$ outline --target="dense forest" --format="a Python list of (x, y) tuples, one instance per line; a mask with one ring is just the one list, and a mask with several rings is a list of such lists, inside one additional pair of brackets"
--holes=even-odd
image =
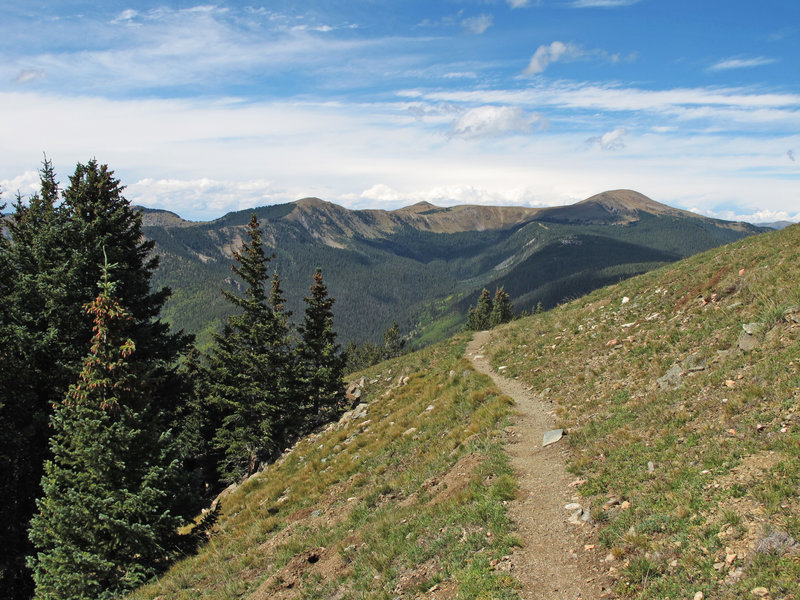
[(40, 191), (28, 198), (17, 197), (0, 240), (0, 462), (2, 466), (1, 585), (6, 598), (84, 599), (114, 597), (145, 582), (195, 546), (204, 524), (188, 527), (199, 510), (223, 485), (251, 474), (293, 440), (342, 411), (344, 357), (337, 342), (330, 297), (320, 269), (309, 275), (310, 286), (300, 324), (293, 325), (277, 271), (270, 272), (258, 218), (253, 214), (246, 225), (246, 238), (233, 253), (231, 267), (236, 291), (224, 290), (223, 299), (230, 305), (225, 323), (205, 353), (194, 349), (192, 336), (173, 331), (159, 316), (171, 290), (150, 288), (159, 263), (152, 241), (143, 237), (141, 212), (130, 205), (111, 169), (94, 161), (79, 165), (62, 191), (51, 163), (46, 160), (40, 172)]

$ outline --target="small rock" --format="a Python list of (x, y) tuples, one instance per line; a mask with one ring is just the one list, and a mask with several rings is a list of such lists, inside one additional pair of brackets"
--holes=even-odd
[(346, 398), (352, 401), (360, 399), (362, 394), (362, 390), (358, 382), (353, 382), (348, 385), (346, 392)]
[(655, 466), (653, 462), (652, 461), (648, 461), (647, 468), (649, 473), (653, 473), (655, 469)]
[(795, 323), (800, 323), (800, 306), (791, 306), (784, 311), (784, 320), (788, 322)]
[(574, 502), (568, 504), (564, 506), (564, 509), (568, 511), (573, 511), (577, 510), (582, 509), (581, 505), (578, 503), (574, 503)]
[(725, 584), (731, 585), (741, 580), (744, 576), (744, 572), (742, 568), (737, 568), (731, 572), (725, 580)]
[(543, 436), (542, 446), (544, 447), (552, 444), (559, 441), (563, 437), (564, 433), (564, 429), (556, 429), (554, 430), (546, 431)]
[(693, 600), (703, 600), (704, 598), (704, 593), (701, 591), (699, 591), (694, 595)]
[(417, 428), (413, 427), (410, 428), (403, 432), (402, 436), (406, 436), (414, 434), (417, 430)]
[(623, 501), (620, 505), (620, 509), (623, 510), (628, 510), (626, 509), (630, 508), (630, 502), (626, 500), (627, 501)]
[(626, 296), (624, 296), (621, 301), (622, 304), (625, 304), (629, 302), (630, 300), (630, 298)]
[(425, 412), (430, 412), (434, 410), (434, 405), (430, 405), (426, 407)]
[(568, 523), (576, 525), (582, 525), (583, 523), (581, 518), (583, 511), (582, 509), (577, 509), (568, 519)]
[(701, 357), (697, 355), (690, 355), (683, 361), (682, 365), (685, 370), (691, 372), (697, 372), (705, 370), (707, 366), (706, 360)]
[(758, 342), (757, 338), (753, 335), (746, 332), (742, 332), (739, 337), (737, 343), (738, 348), (743, 352), (747, 353), (757, 348), (758, 346)]
[(763, 587), (756, 587), (756, 588), (751, 589), (750, 594), (757, 597), (766, 597), (769, 595), (769, 591), (767, 588)]
[(657, 383), (662, 391), (674, 390), (680, 388), (682, 384), (682, 370), (680, 365), (674, 364), (663, 376), (657, 379)]
[(454, 378), (456, 376), (456, 372), (454, 370), (450, 370), (449, 375), (450, 378)]
[(742, 328), (744, 332), (750, 335), (756, 335), (762, 331), (763, 327), (764, 326), (760, 323), (755, 322), (753, 323), (742, 324)]

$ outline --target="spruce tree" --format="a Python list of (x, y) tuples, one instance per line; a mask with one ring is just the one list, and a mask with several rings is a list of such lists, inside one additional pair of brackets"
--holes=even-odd
[(223, 290), (224, 296), (241, 311), (229, 317), (221, 334), (215, 335), (215, 342), (209, 355), (206, 377), (208, 387), (207, 410), (217, 421), (214, 445), (222, 457), (218, 470), (224, 481), (232, 482), (250, 474), (279, 448), (284, 436), (280, 427), (285, 424), (287, 412), (287, 373), (291, 371), (286, 363), (288, 354), (288, 321), (279, 281), (275, 278), (268, 297), (266, 289), (268, 281), (267, 266), (270, 260), (263, 251), (261, 227), (254, 213), (247, 227), (248, 240), (234, 255), (235, 264), (230, 268), (246, 284), (242, 296)]
[(115, 268), (116, 296), (132, 317), (126, 326), (139, 351), (129, 358), (141, 374), (138, 385), (154, 400), (147, 406), (148, 419), (160, 422), (163, 429), (171, 424), (184, 395), (185, 380), (177, 370), (178, 360), (191, 341), (187, 336), (172, 333), (157, 318), (169, 290), (150, 292), (150, 280), (158, 261), (152, 254), (153, 244), (143, 239), (140, 215), (122, 195), (123, 188), (106, 166), (99, 166), (96, 161), (78, 165), (66, 189), (61, 193), (52, 164), (46, 158), (40, 173), (40, 191), (26, 200), (18, 196), (9, 225), (10, 244), (3, 250), (13, 275), (5, 291), (11, 343), (2, 357), (1, 371), (14, 374), (14, 379), (0, 384), (4, 386), (0, 422), (16, 434), (4, 439), (3, 455), (8, 457), (9, 475), (3, 479), (15, 493), (2, 493), (2, 513), (0, 563), (3, 593), (12, 598), (28, 598), (33, 584), (29, 573), (23, 565), (30, 548), (25, 529), (35, 510), (35, 500), (41, 493), (42, 467), (49, 454), (49, 418), (54, 406), (59, 405), (81, 370), (85, 353), (92, 337), (92, 319), (81, 308), (97, 296), (97, 282), (101, 276), (104, 247)]
[(493, 303), (488, 290), (484, 288), (482, 291), (475, 308), (470, 308), (468, 315), (467, 329), (477, 331), (489, 329), (491, 326), (491, 316), (493, 308)]
[(383, 346), (382, 359), (387, 359), (399, 356), (403, 353), (405, 347), (406, 341), (400, 334), (399, 326), (395, 321), (392, 326), (384, 332), (383, 341)]
[(52, 165), (46, 159), (41, 172), (41, 190), (26, 202), (18, 195), (8, 223), (8, 240), (3, 232), (0, 247), (2, 258), (1, 274), (2, 316), (2, 349), (0, 353), (0, 453), (3, 462), (0, 492), (3, 518), (0, 522), (0, 586), (9, 599), (29, 598), (33, 589), (31, 574), (24, 559), (32, 550), (27, 533), (28, 523), (35, 510), (35, 499), (39, 496), (43, 462), (48, 454), (48, 419), (52, 402), (63, 396), (69, 383), (58, 376), (63, 373), (58, 331), (51, 325), (51, 317), (59, 305), (64, 258), (60, 248), (58, 198), (58, 190)]
[(92, 319), (94, 335), (79, 378), (52, 413), (51, 459), (46, 462), (42, 482), (43, 496), (37, 503), (39, 511), (32, 519), (30, 537), (38, 552), (30, 559), (38, 598), (52, 600), (75, 600), (112, 598), (141, 584), (164, 567), (174, 541), (179, 519), (169, 511), (178, 479), (179, 466), (170, 436), (158, 428), (159, 422), (150, 418), (152, 411), (147, 409), (151, 399), (140, 384), (140, 370), (131, 359), (136, 347), (128, 334), (134, 320), (115, 295), (107, 264), (103, 271), (100, 294), (85, 309)]
[(500, 324), (510, 322), (514, 315), (513, 310), (508, 293), (505, 290), (503, 286), (496, 290), (492, 306), (492, 310), (490, 316), (489, 323), (490, 327), (494, 327)]
[(334, 299), (328, 296), (328, 290), (323, 280), (322, 271), (318, 267), (314, 274), (309, 296), (304, 298), (306, 305), (304, 321), (299, 328), (301, 338), (298, 352), (302, 373), (303, 405), (306, 421), (313, 421), (321, 417), (334, 415), (343, 399), (344, 391), (343, 378), (344, 358), (336, 341), (337, 335), (333, 327), (333, 309)]

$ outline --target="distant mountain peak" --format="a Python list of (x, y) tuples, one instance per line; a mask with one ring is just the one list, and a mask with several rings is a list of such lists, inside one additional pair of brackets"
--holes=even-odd
[(298, 207), (305, 208), (316, 208), (336, 206), (333, 203), (323, 200), (317, 197), (308, 197), (297, 200), (293, 203)]
[(572, 205), (545, 209), (539, 218), (545, 221), (569, 223), (602, 224), (628, 224), (640, 220), (642, 213), (658, 216), (690, 216), (700, 218), (699, 216), (655, 201), (637, 191), (626, 189), (605, 191)]
[(421, 201), (412, 205), (403, 207), (393, 212), (406, 213), (416, 213), (425, 212), (431, 210), (436, 210), (441, 208), (427, 201)]

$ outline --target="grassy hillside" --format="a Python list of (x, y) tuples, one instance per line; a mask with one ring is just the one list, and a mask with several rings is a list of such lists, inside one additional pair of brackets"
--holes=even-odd
[(510, 408), (508, 401), (489, 388), (489, 380), (471, 370), (463, 357), (466, 337), (461, 338), (376, 367), (366, 372), (364, 403), (339, 423), (301, 442), (276, 463), (222, 498), (220, 516), (210, 539), (198, 554), (173, 567), (160, 581), (138, 591), (132, 598), (228, 598), (389, 598), (413, 595), (430, 589), (462, 591), (462, 597), (514, 598), (515, 581), (505, 572), (491, 568), (507, 554), (515, 541), (503, 502), (513, 497), (515, 484), (498, 437)]
[[(494, 366), (527, 383), (558, 410), (571, 452), (569, 469), (584, 482), (578, 488), (594, 519), (590, 526), (606, 570), (617, 580), (617, 594), (632, 598), (738, 598), (749, 597), (798, 598), (800, 590), (800, 388), (800, 225), (731, 244), (603, 289), (547, 313), (520, 320), (496, 330), (490, 350)], [(486, 378), (476, 374), (462, 357), (467, 338), (462, 336), (366, 371), (364, 405), (324, 431), (301, 442), (276, 463), (223, 498), (214, 532), (198, 554), (173, 567), (160, 581), (140, 590), (133, 598), (387, 598), (416, 596), (505, 598), (516, 596), (514, 578), (501, 567), (516, 539), (504, 505), (515, 496), (515, 483), (501, 444), (510, 406)]]
[(600, 543), (609, 554), (608, 568), (620, 578), (620, 589), (626, 596), (646, 598), (687, 598), (702, 590), (707, 598), (743, 598), (762, 586), (774, 597), (797, 598), (800, 589), (800, 476), (800, 227), (796, 226), (713, 250), (603, 290), (535, 318), (515, 322), (499, 332), (492, 347), (493, 364), (506, 366), (505, 373), (523, 380), (556, 405), (573, 452), (570, 470), (585, 481), (579, 491), (591, 500)]

